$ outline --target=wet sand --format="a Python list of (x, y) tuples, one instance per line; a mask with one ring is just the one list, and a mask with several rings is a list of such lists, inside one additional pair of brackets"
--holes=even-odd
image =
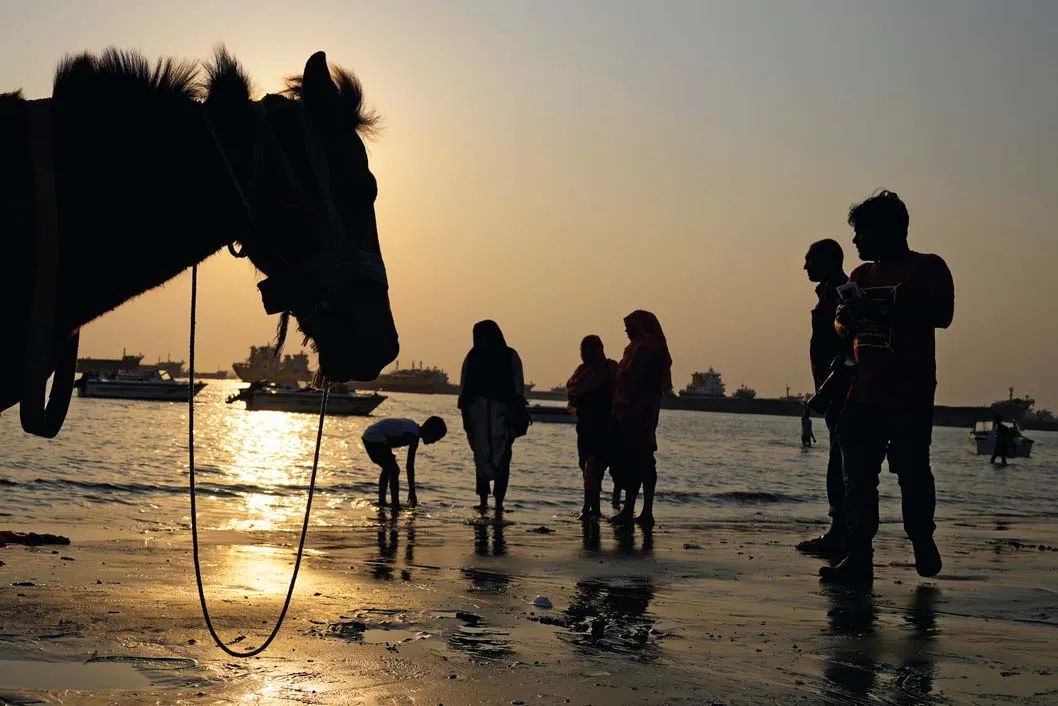
[[(314, 528), (289, 617), (278, 640), (261, 657), (237, 661), (213, 646), (199, 613), (187, 532), (141, 537), (59, 526), (33, 529), (71, 535), (72, 546), (0, 548), (0, 703), (23, 704), (789, 704), (1050, 704), (1058, 702), (1058, 591), (1058, 538), (1052, 526), (996, 521), (941, 527), (938, 536), (947, 564), (935, 581), (917, 578), (898, 525), (884, 525), (878, 545), (875, 587), (870, 593), (823, 589), (813, 577), (819, 561), (799, 555), (790, 547), (819, 527), (757, 523), (665, 526), (664, 517), (652, 533), (617, 531), (605, 524), (588, 534), (571, 518), (554, 518), (547, 533), (509, 513), (501, 524), (468, 510), (463, 525), (437, 522), (426, 505), (415, 511), (378, 517), (352, 529)], [(277, 613), (294, 554), (290, 534), (237, 535), (209, 532), (204, 554), (211, 607), (222, 635), (240, 649), (260, 643)], [(554, 602), (550, 611), (530, 605), (538, 593)], [(41, 690), (42, 673), (54, 688)]]

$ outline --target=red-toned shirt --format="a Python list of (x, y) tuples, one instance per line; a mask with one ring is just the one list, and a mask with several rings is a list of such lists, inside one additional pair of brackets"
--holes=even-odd
[(899, 257), (884, 261), (863, 264), (852, 272), (850, 280), (858, 283), (866, 296), (883, 304), (888, 311), (886, 322), (864, 328), (855, 337), (853, 347), (856, 366), (848, 399), (883, 411), (906, 413), (927, 413), (932, 411), (936, 382), (935, 329), (949, 327), (954, 310), (954, 287), (951, 273), (943, 259), (936, 255), (909, 252)]

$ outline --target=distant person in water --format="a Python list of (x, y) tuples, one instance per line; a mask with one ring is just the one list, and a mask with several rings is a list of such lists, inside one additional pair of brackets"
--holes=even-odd
[(816, 441), (813, 431), (813, 427), (810, 412), (806, 406), (801, 421), (801, 436), (802, 446), (805, 448), (810, 448)]
[(894, 192), (884, 191), (849, 209), (848, 222), (855, 232), (853, 242), (864, 264), (854, 270), (849, 279), (856, 284), (860, 295), (838, 306), (835, 327), (853, 341), (855, 366), (845, 408), (839, 424), (839, 441), (843, 453), (846, 488), (845, 512), (849, 528), (847, 556), (840, 564), (819, 569), (823, 582), (851, 585), (868, 584), (873, 578), (873, 539), (878, 529), (878, 483), (883, 459), (888, 459), (889, 469), (899, 477), (904, 528), (913, 545), (916, 570), (921, 576), (934, 577), (942, 569), (942, 559), (933, 537), (936, 496), (930, 458), (936, 376), (935, 329), (950, 327), (954, 312), (954, 287), (951, 273), (941, 256), (913, 252), (908, 245), (909, 211)]
[[(653, 502), (657, 479), (656, 465), (654, 454), (657, 449), (656, 434), (662, 396), (672, 390), (671, 371), (672, 362), (665, 337), (657, 317), (649, 311), (636, 310), (624, 319), (629, 342), (618, 368), (614, 401), (614, 418), (619, 439), (614, 466), (619, 484), (626, 492), (625, 502), (620, 512), (610, 519), (615, 523), (630, 523), (634, 519), (648, 526), (654, 523)], [(642, 512), (637, 519), (634, 515), (634, 507), (640, 488), (645, 492)]]
[[(843, 251), (839, 243), (832, 239), (824, 239), (811, 244), (805, 256), (804, 269), (810, 282), (814, 283), (817, 302), (811, 313), (811, 335), (809, 347), (809, 361), (814, 382), (815, 394), (812, 401), (824, 418), (829, 438), (829, 452), (826, 476), (826, 486), (830, 520), (830, 526), (823, 535), (799, 543), (796, 548), (801, 552), (839, 561), (843, 557), (848, 529), (844, 514), (845, 492), (842, 454), (837, 432), (838, 423), (848, 390), (849, 378), (843, 363), (852, 353), (850, 341), (837, 333), (834, 323), (839, 300), (838, 287), (846, 284), (848, 279), (843, 266)], [(806, 405), (805, 415), (810, 411)]]
[(380, 467), (378, 491), (378, 502), (380, 507), (386, 507), (387, 487), (390, 492), (390, 503), (393, 508), (399, 508), (399, 482), (400, 468), (393, 452), (396, 448), (407, 448), (406, 469), (409, 487), (408, 506), (414, 508), (417, 504), (415, 477), (415, 457), (420, 440), (425, 444), (435, 443), (446, 435), (447, 429), (444, 419), (432, 415), (420, 426), (410, 419), (402, 418), (388, 418), (382, 419), (369, 426), (362, 435), (362, 442), (370, 460)]
[(617, 362), (606, 357), (602, 341), (597, 335), (588, 335), (582, 341), (580, 347), (582, 364), (578, 366), (566, 384), (569, 406), (577, 415), (577, 447), (580, 467), (582, 471), (584, 488), (584, 502), (580, 516), (582, 520), (594, 520), (601, 516), (600, 500), (602, 480), (613, 455), (613, 402), (618, 366)]
[(458, 406), (462, 413), (463, 425), (474, 457), (476, 472), (476, 488), (482, 511), (487, 507), (491, 484), (497, 512), (502, 512), (509, 480), (513, 443), (519, 433), (516, 429), (520, 418), (525, 414), (524, 377), (522, 362), (516, 351), (508, 346), (499, 327), (494, 321), (486, 320), (473, 325), (473, 346), (466, 356), (462, 368)]
[(991, 456), (990, 463), (994, 465), (998, 456), (1001, 460), (1001, 466), (1007, 466), (1007, 456), (1009, 452), (1013, 435), (1010, 428), (1003, 424), (1001, 415), (994, 415), (992, 432), (995, 438), (993, 452)]

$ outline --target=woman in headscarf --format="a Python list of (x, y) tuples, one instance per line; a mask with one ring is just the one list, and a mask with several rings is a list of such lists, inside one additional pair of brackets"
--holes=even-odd
[(509, 479), (513, 443), (516, 435), (512, 427), (518, 414), (524, 414), (525, 404), (523, 367), (517, 352), (508, 346), (499, 327), (494, 321), (486, 320), (473, 325), (473, 346), (463, 362), (458, 404), (469, 444), (474, 456), (476, 471), (476, 489), (480, 499), (479, 509), (486, 510), (491, 481), (497, 513), (502, 512)]
[[(620, 485), (626, 490), (626, 501), (621, 511), (611, 519), (616, 523), (630, 523), (633, 519), (645, 525), (653, 525), (653, 500), (657, 477), (654, 453), (657, 449), (656, 434), (662, 396), (672, 390), (671, 371), (672, 362), (665, 337), (657, 317), (649, 311), (636, 310), (624, 319), (629, 342), (618, 368), (614, 404), (614, 417), (620, 439), (620, 449), (615, 467)], [(634, 518), (634, 508), (640, 487), (644, 488), (644, 502), (642, 511), (638, 518)]]
[(582, 340), (580, 348), (582, 361), (566, 384), (569, 406), (577, 415), (577, 440), (579, 463), (583, 475), (584, 489), (584, 502), (580, 516), (582, 520), (593, 520), (601, 516), (600, 499), (602, 478), (611, 460), (612, 417), (613, 401), (618, 363), (606, 357), (601, 339), (595, 335), (589, 335)]

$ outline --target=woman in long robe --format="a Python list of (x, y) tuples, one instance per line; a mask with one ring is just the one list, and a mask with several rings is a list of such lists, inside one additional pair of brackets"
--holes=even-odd
[(491, 482), (497, 512), (502, 512), (509, 479), (513, 445), (515, 434), (512, 425), (516, 415), (525, 408), (523, 367), (517, 352), (508, 346), (499, 327), (494, 321), (486, 320), (476, 323), (473, 329), (473, 346), (466, 356), (462, 369), (458, 406), (462, 413), (463, 423), (474, 458), (476, 473), (476, 490), (480, 500), (479, 509), (487, 508)]
[[(611, 519), (616, 523), (630, 523), (633, 519), (645, 525), (653, 525), (653, 502), (657, 476), (654, 454), (657, 449), (656, 433), (662, 396), (672, 389), (671, 372), (672, 362), (665, 337), (657, 317), (649, 311), (636, 310), (624, 319), (629, 342), (618, 368), (614, 404), (614, 417), (619, 437), (619, 450), (615, 464), (618, 480), (627, 493), (623, 509)], [(643, 510), (637, 519), (634, 515), (635, 503), (641, 487), (644, 491)]]

